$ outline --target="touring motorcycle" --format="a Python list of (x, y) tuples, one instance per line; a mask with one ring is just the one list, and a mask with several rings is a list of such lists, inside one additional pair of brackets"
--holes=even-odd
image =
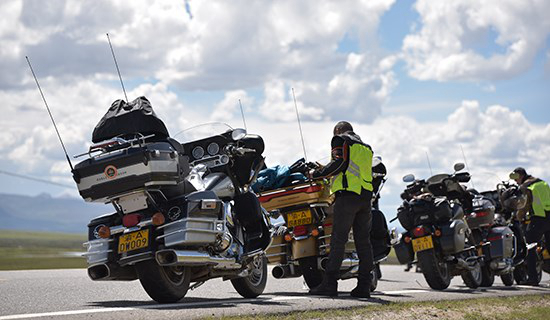
[[(93, 219), (88, 226), (88, 240), (85, 244), (89, 278), (93, 280), (139, 280), (150, 297), (161, 304), (181, 300), (190, 288), (195, 289), (209, 279), (218, 278), (229, 280), (240, 295), (249, 298), (260, 296), (266, 286), (267, 274), (267, 261), (264, 251), (270, 244), (270, 221), (254, 194), (247, 190), (263, 163), (262, 154), (264, 147), (262, 138), (224, 124), (212, 124), (185, 131), (171, 139), (163, 123), (155, 115), (147, 99), (141, 97), (129, 103), (117, 99), (93, 132), (93, 144), (85, 154), (87, 158), (76, 165), (73, 172), (80, 194), (86, 201), (112, 204), (116, 212)], [(181, 136), (186, 140), (181, 144), (175, 139)]]
[[(330, 195), (328, 180), (317, 180), (268, 191), (260, 193), (259, 198), (262, 206), (271, 212), (272, 217), (276, 218), (283, 217), (275, 229), (272, 245), (268, 248), (267, 255), (270, 263), (276, 264), (271, 274), (277, 279), (303, 276), (308, 287), (313, 288), (319, 285), (323, 278), (323, 273), (328, 261), (333, 219), (332, 203), (333, 199)], [(374, 268), (371, 274), (371, 292), (376, 289), (379, 276), (379, 264), (386, 259), (391, 249), (385, 215), (377, 208), (372, 210), (372, 218), (371, 243), (373, 248)], [(340, 279), (350, 279), (358, 276), (358, 266), (359, 262), (354, 243), (353, 232), (350, 232), (340, 272)], [(377, 191), (373, 196), (373, 203), (378, 199), (385, 177), (385, 172), (374, 177), (379, 180)], [(381, 158), (373, 159), (373, 166), (379, 163)], [(307, 169), (315, 166), (310, 164), (303, 166)]]
[(477, 247), (471, 232), (465, 220), (465, 211), (470, 211), (472, 207), (471, 196), (461, 184), (470, 181), (470, 175), (466, 172), (459, 172), (464, 168), (464, 164), (459, 163), (454, 166), (455, 173), (451, 174), (440, 174), (433, 176), (426, 180), (416, 180), (413, 174), (404, 176), (403, 180), (409, 184), (402, 196), (404, 200), (403, 205), (399, 207), (397, 217), (406, 232), (397, 236), (392, 241), (399, 261), (404, 264), (413, 262), (416, 253), (417, 261), (428, 284), (432, 289), (443, 290), (448, 287), (453, 276), (460, 275), (467, 286), (471, 288), (477, 288), (481, 283), (481, 261), (482, 255), (477, 252), (483, 247)]

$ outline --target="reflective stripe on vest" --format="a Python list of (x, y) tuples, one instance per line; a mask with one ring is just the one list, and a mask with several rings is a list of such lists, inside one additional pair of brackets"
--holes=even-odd
[(532, 212), (533, 216), (546, 217), (546, 212), (550, 212), (550, 188), (545, 181), (539, 181), (528, 186), (528, 189), (531, 190), (533, 199), (532, 206)]
[(372, 180), (372, 158), (373, 154), (371, 149), (365, 145), (360, 143), (355, 143), (349, 146), (349, 162), (348, 167), (345, 171), (334, 176), (332, 180), (331, 193), (334, 193), (342, 190), (355, 192), (360, 195), (363, 188), (364, 190), (373, 191)]

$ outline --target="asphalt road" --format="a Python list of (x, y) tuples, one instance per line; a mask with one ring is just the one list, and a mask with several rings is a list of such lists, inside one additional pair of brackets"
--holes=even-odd
[(355, 280), (340, 281), (340, 296), (336, 298), (321, 298), (308, 296), (301, 278), (279, 280), (269, 277), (267, 287), (263, 295), (256, 299), (244, 299), (237, 294), (230, 283), (215, 279), (192, 291), (179, 303), (164, 305), (157, 304), (148, 297), (138, 281), (126, 282), (92, 282), (87, 276), (85, 270), (0, 271), (0, 320), (33, 318), (38, 319), (50, 318), (63, 319), (134, 319), (165, 319), (170, 317), (184, 319), (228, 315), (284, 312), (309, 309), (336, 308), (377, 304), (393, 301), (445, 300), (545, 293), (550, 293), (549, 283), (550, 277), (545, 273), (541, 287), (516, 286), (510, 287), (503, 286), (498, 276), (493, 287), (471, 290), (464, 286), (460, 277), (455, 277), (450, 288), (442, 292), (429, 289), (421, 273), (404, 272), (402, 266), (382, 265), (383, 277), (371, 299), (356, 299), (349, 296), (349, 292), (355, 285)]

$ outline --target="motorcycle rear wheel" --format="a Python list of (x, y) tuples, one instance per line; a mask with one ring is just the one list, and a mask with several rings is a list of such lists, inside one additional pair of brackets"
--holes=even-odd
[(323, 275), (322, 271), (318, 269), (317, 260), (317, 256), (309, 257), (298, 259), (300, 270), (307, 285), (310, 289), (314, 288), (320, 285), (323, 279)]
[(472, 289), (476, 289), (477, 288), (481, 285), (482, 281), (482, 270), (481, 266), (479, 262), (476, 262), (473, 270), (466, 270), (462, 272), (461, 276), (466, 286)]
[(378, 272), (376, 270), (376, 266), (375, 269), (371, 271), (371, 278), (370, 291), (373, 292), (376, 290), (379, 278), (378, 276)]
[(494, 284), (495, 276), (494, 272), (490, 268), (487, 264), (481, 267), (481, 282), (480, 286), (483, 287), (490, 287)]
[(508, 272), (510, 273), (502, 274), (500, 276), (501, 280), (505, 286), (512, 286), (514, 282), (514, 276), (513, 272)]
[(242, 297), (247, 298), (255, 298), (262, 294), (266, 286), (268, 274), (267, 271), (267, 260), (266, 256), (262, 254), (261, 257), (256, 257), (252, 263), (252, 268), (249, 272), (248, 276), (234, 279), (230, 280), (234, 288)]
[(452, 276), (450, 272), (448, 264), (444, 261), (440, 261), (436, 255), (434, 250), (426, 250), (417, 252), (418, 264), (421, 268), (421, 270), (428, 284), (432, 289), (437, 290), (443, 290), (449, 287), (451, 280)]
[(157, 302), (162, 303), (172, 303), (181, 300), (186, 294), (189, 288), (191, 276), (191, 270), (187, 267), (166, 267), (158, 265), (155, 260), (148, 260), (136, 264), (136, 270), (141, 284), (150, 297)]

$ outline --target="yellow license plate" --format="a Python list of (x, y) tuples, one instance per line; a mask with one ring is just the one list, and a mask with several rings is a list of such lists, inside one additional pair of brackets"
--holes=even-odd
[(288, 213), (287, 216), (288, 227), (292, 227), (297, 226), (310, 224), (313, 222), (312, 219), (312, 215), (310, 209), (305, 209), (307, 210), (302, 210)]
[(149, 242), (149, 229), (143, 230), (122, 235), (119, 239), (118, 253), (122, 253), (131, 251), (147, 247)]
[(431, 249), (434, 247), (431, 234), (428, 236), (422, 237), (420, 238), (412, 239), (412, 244), (414, 252), (417, 252), (425, 250)]

